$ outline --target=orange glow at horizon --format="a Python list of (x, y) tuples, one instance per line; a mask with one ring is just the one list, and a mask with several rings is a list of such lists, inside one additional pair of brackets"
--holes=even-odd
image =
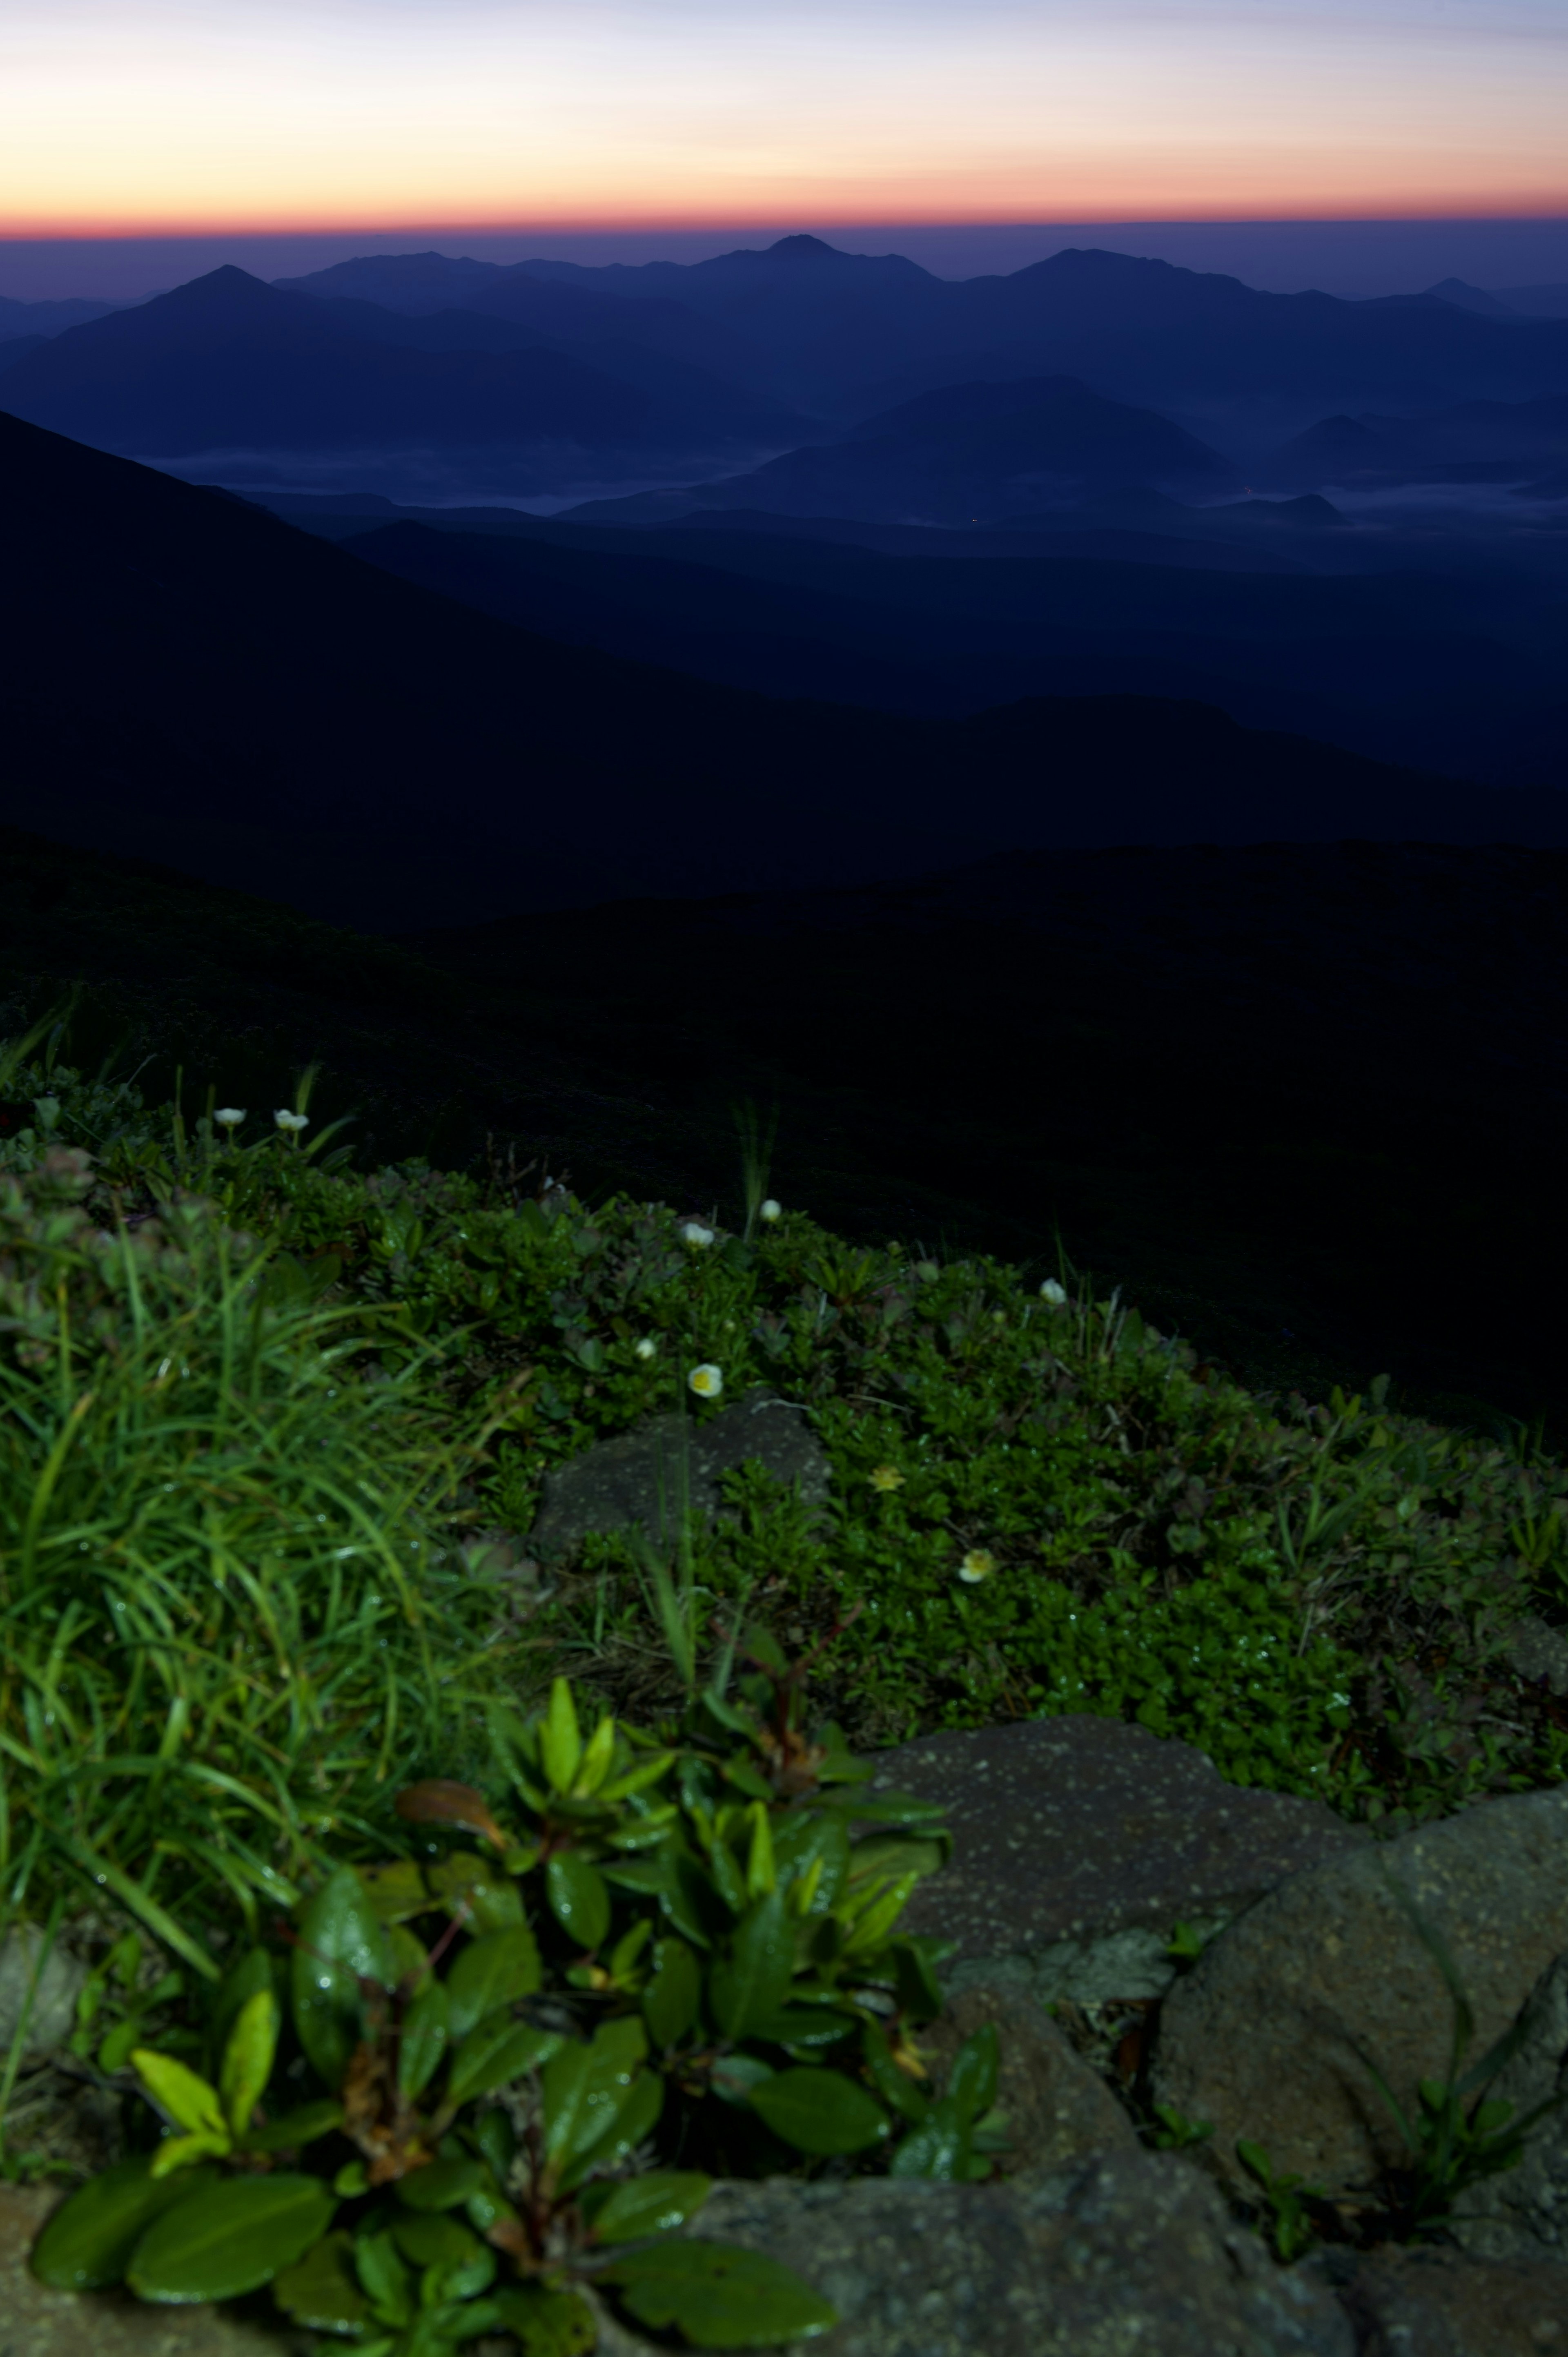
[(9, 0), (0, 27), (0, 238), (371, 231), (413, 222), (423, 231), (794, 229), (806, 222), (1359, 219), (1568, 214), (1568, 32), (1559, 0), (1109, 0), (1089, 12), (1073, 0)]

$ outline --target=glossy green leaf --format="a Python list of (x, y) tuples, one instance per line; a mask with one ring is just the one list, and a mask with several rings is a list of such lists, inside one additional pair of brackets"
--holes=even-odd
[(419, 1986), (404, 2008), (401, 2018), (397, 2066), (397, 2082), (400, 2093), (411, 2102), (418, 2096), (433, 2077), (449, 2041), (449, 1999), (447, 1987), (432, 1974)]
[(265, 1988), (276, 1993), (278, 1986), (273, 1958), (263, 1949), (252, 1948), (236, 1961), (220, 1986), (209, 2024), (209, 2052), (214, 2074), (219, 2072), (230, 2034), (246, 2001)]
[(400, 2201), (408, 2208), (423, 2212), (456, 2208), (489, 2181), (490, 2173), (485, 2162), (462, 2155), (438, 2158), (424, 2167), (408, 2172), (397, 2181), (396, 2191)]
[(570, 1792), (584, 1751), (571, 1684), (562, 1676), (553, 1682), (549, 1705), (540, 1728), (540, 1755), (544, 1772), (553, 1791), (560, 1795)]
[(697, 2021), (701, 1999), (701, 1972), (695, 1953), (686, 1943), (675, 1937), (660, 1941), (654, 1951), (652, 1976), (642, 1996), (642, 2012), (654, 2047), (664, 2051), (679, 2044)]
[(891, 1833), (867, 1835), (854, 1843), (850, 1854), (848, 1881), (851, 1889), (882, 1875), (903, 1878), (912, 1875), (922, 1877), (940, 1871), (948, 1862), (951, 1848), (950, 1839)]
[(920, 2178), (950, 2182), (969, 2180), (972, 2158), (972, 2123), (950, 2095), (931, 2104), (923, 2121), (912, 2128), (893, 2151), (888, 2174), (899, 2178)]
[(232, 2138), (226, 2127), (214, 2131), (199, 2132), (166, 2138), (156, 2149), (152, 2160), (152, 2175), (162, 2180), (175, 2171), (187, 2170), (199, 2162), (226, 2157), (232, 2148)]
[(157, 2180), (151, 2176), (151, 2156), (143, 2155), (115, 2164), (74, 2192), (46, 2223), (31, 2252), (31, 2268), (40, 2280), (59, 2289), (76, 2291), (100, 2288), (121, 2282), (142, 2235), (161, 2212), (217, 2182), (217, 2171), (209, 2167)]
[(547, 2063), (564, 2042), (558, 2034), (543, 2031), (503, 2015), (479, 2025), (462, 2044), (452, 2063), (447, 2081), (447, 2098), (452, 2104), (469, 2100), (514, 2083), (533, 2068)]
[(378, 1919), (385, 1925), (400, 1924), (431, 1910), (435, 1901), (419, 1862), (413, 1860), (396, 1859), (356, 1867)]
[(998, 2080), (999, 2052), (997, 2030), (993, 2023), (984, 2024), (966, 2039), (954, 2061), (946, 2092), (962, 2118), (972, 2123), (990, 2110), (995, 2102)]
[(752, 1905), (734, 1934), (729, 1954), (714, 1963), (708, 1976), (708, 2005), (723, 2036), (736, 2041), (747, 2036), (754, 2022), (777, 2013), (788, 1995), (795, 1970), (794, 1935), (782, 1894), (775, 1890)]
[(738, 2108), (750, 2109), (753, 2090), (776, 2074), (772, 2067), (756, 2054), (738, 2052), (718, 2058), (711, 2068), (711, 2085), (715, 2095)]
[(559, 2179), (562, 2190), (572, 2190), (592, 2174), (607, 2172), (618, 2167), (652, 2134), (661, 2115), (665, 2095), (665, 2081), (660, 2073), (644, 2072), (638, 2074), (617, 2104), (607, 2126), (588, 2149), (563, 2169)]
[(589, 2357), (599, 2337), (594, 2313), (577, 2293), (547, 2290), (540, 2287), (506, 2287), (494, 2293), (493, 2301), (507, 2330), (518, 2339), (523, 2357)]
[(280, 2028), (280, 2009), (270, 1984), (251, 1995), (241, 2007), (225, 2045), (219, 2090), (223, 2115), (234, 2137), (244, 2136), (271, 2075)]
[(256, 2288), (303, 2256), (328, 2228), (336, 2204), (328, 2190), (316, 2178), (281, 2173), (267, 2176), (231, 2179), (202, 2188), (161, 2214), (139, 2242), (125, 2277), (137, 2296), (152, 2302), (186, 2303), (231, 2298)]
[(564, 1851), (551, 1858), (545, 1867), (546, 1894), (556, 1921), (586, 1951), (596, 1950), (608, 1932), (611, 1913), (608, 1888), (596, 1867), (576, 1852)]
[(813, 1911), (826, 1911), (839, 1894), (848, 1876), (851, 1856), (849, 1835), (843, 1819), (837, 1814), (802, 1813), (788, 1818), (773, 1833), (775, 1855), (781, 1880), (802, 1880), (820, 1859), (812, 1904)]
[(390, 2230), (401, 2255), (415, 2267), (449, 2266), (468, 2264), (483, 2247), (467, 2225), (442, 2212), (409, 2212), (396, 2216)]
[(346, 1867), (338, 1869), (302, 1910), (291, 1965), (291, 1991), (295, 2027), (305, 2052), (325, 2083), (335, 2091), (340, 2084), (349, 2061), (364, 2031), (364, 2005), (360, 1980), (383, 1989), (391, 1989), (397, 1975), (390, 1940), (355, 1869)]
[(542, 1968), (534, 1935), (525, 1925), (484, 1935), (469, 1943), (454, 1963), (446, 1979), (449, 2031), (453, 2040), (460, 2040), (486, 2016), (537, 1991), (542, 1980)]
[(296, 2108), (260, 2128), (252, 2129), (242, 2141), (242, 2150), (269, 2153), (302, 2148), (342, 2126), (344, 2107), (334, 2098), (322, 2098)]
[(754, 2089), (751, 2099), (754, 2109), (778, 2136), (800, 2151), (820, 2156), (845, 2155), (864, 2150), (890, 2134), (886, 2112), (869, 2092), (840, 2073), (817, 2067), (804, 2066), (775, 2074)]
[(594, 2210), (591, 2224), (595, 2237), (603, 2244), (616, 2244), (674, 2231), (700, 2211), (712, 2188), (712, 2179), (698, 2172), (651, 2171), (615, 2186), (608, 2198)]
[(763, 2255), (695, 2238), (672, 2238), (616, 2262), (605, 2275), (620, 2287), (624, 2305), (639, 2322), (656, 2329), (675, 2327), (696, 2347), (728, 2348), (767, 2347), (821, 2334), (839, 2321), (834, 2309), (789, 2269)]
[(325, 2235), (306, 2256), (274, 2277), (271, 2294), (280, 2308), (300, 2329), (358, 2335), (370, 2319), (370, 2306), (355, 2271), (352, 2237), (340, 2229)]
[(503, 1930), (523, 1923), (524, 1913), (521, 1894), (495, 1860), (461, 1851), (427, 1866), (424, 1877), (442, 1904), (454, 1912), (461, 1907), (467, 1923), (476, 1935)]
[(753, 2021), (746, 2035), (755, 2040), (793, 2047), (819, 2048), (835, 2045), (857, 2026), (853, 2018), (826, 2006), (787, 2005), (776, 2013)]
[(940, 2013), (944, 2001), (937, 1970), (940, 1958), (949, 1952), (945, 1943), (915, 1937), (901, 1937), (893, 1943), (892, 1955), (899, 2008), (917, 2026), (933, 2019)]
[(189, 2134), (213, 2135), (226, 2139), (227, 2125), (217, 2088), (177, 2060), (143, 2047), (134, 2050), (130, 2060), (156, 2104), (177, 2126)]
[(583, 1754), (572, 1783), (574, 1797), (593, 1797), (605, 1783), (613, 1762), (616, 1742), (616, 1724), (612, 1716), (601, 1718)]
[(646, 2034), (639, 2018), (626, 2017), (600, 2026), (590, 2045), (575, 2040), (564, 2045), (543, 2068), (542, 2085), (545, 2158), (557, 2173), (587, 2153), (612, 2126), (647, 2051)]

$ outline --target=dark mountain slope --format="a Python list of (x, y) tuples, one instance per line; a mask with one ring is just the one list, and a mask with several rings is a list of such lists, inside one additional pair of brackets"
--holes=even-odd
[(585, 447), (673, 451), (725, 431), (751, 449), (778, 437), (784, 422), (744, 395), (709, 387), (705, 414), (693, 416), (688, 387), (676, 398), (641, 388), (542, 345), (518, 350), (413, 349), (400, 340), (406, 325), (358, 304), (327, 307), (275, 290), (233, 268), (224, 268), (146, 305), (67, 331), (6, 371), (6, 402), (15, 414), (123, 453), (177, 457), (221, 449), (489, 448), (553, 443)]
[(164, 857), (206, 876), (380, 927), (644, 891), (716, 891), (899, 874), (1009, 845), (1422, 833), (1457, 839), (1568, 840), (1568, 811), (1556, 795), (1504, 797), (1390, 769), (1309, 742), (1250, 734), (1203, 706), (1116, 698), (1045, 700), (946, 723), (750, 695), (528, 634), (391, 576), (254, 509), (0, 417), (0, 488), (8, 526), (3, 608), (5, 819), (89, 845)]

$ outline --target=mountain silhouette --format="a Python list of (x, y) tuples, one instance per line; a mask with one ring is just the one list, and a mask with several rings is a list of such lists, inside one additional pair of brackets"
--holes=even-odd
[(68, 842), (141, 855), (380, 930), (648, 892), (711, 892), (905, 875), (1013, 845), (1425, 834), (1441, 839), (1568, 841), (1568, 805), (1557, 794), (1502, 795), (1369, 761), (1306, 740), (1245, 730), (1202, 705), (1132, 697), (1037, 699), (960, 720), (925, 719), (744, 693), (519, 630), (393, 576), (247, 505), (0, 415), (0, 487), (8, 525), (3, 619), (8, 660), (0, 725), (6, 758), (0, 818)]
[[(945, 386), (865, 421), (835, 445), (799, 448), (746, 474), (674, 492), (636, 495), (624, 505), (628, 520), (728, 507), (799, 516), (965, 526), (1074, 505), (1130, 483), (1209, 496), (1240, 489), (1240, 478), (1230, 461), (1164, 417), (1105, 399), (1072, 378), (1053, 378)], [(615, 522), (617, 503), (598, 502), (595, 520)]]
[[(658, 393), (516, 335), (509, 350), (419, 349), (405, 322), (365, 304), (313, 302), (226, 266), (155, 300), (66, 331), (5, 371), (5, 404), (15, 414), (120, 453), (167, 458), (216, 450), (474, 449), (553, 444), (590, 449), (685, 451), (724, 434), (740, 447), (775, 444), (800, 421), (717, 384)], [(495, 342), (494, 322), (482, 321), (475, 343)], [(448, 345), (453, 332), (446, 324), (432, 342)]]

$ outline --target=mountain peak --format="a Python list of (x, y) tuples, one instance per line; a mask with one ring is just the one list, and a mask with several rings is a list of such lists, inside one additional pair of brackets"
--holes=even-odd
[(824, 256), (839, 258), (841, 250), (832, 247), (823, 240), (808, 233), (798, 233), (782, 238), (764, 251), (770, 255), (789, 259), (811, 260)]

